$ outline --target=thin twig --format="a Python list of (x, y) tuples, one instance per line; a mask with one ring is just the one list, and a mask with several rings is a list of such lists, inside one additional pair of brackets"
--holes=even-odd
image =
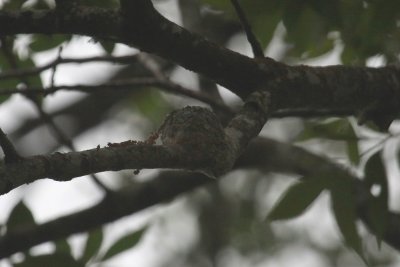
[(22, 69), (15, 69), (2, 71), (0, 74), (0, 80), (8, 79), (13, 78), (18, 78), (26, 76), (31, 76), (36, 75), (46, 70), (54, 68), (54, 66), (62, 64), (69, 64), (73, 63), (78, 64), (96, 62), (107, 62), (117, 64), (127, 64), (132, 63), (133, 60), (136, 60), (137, 56), (135, 53), (135, 55), (119, 56), (120, 57), (114, 56), (101, 56), (81, 58), (60, 58), (58, 57), (52, 61), (39, 67)]
[[(58, 64), (54, 64), (54, 66), (52, 68), (52, 72), (50, 80), (50, 86), (52, 87), (54, 86), (55, 78), (56, 71)], [(63, 48), (64, 47), (60, 46), (58, 51), (58, 55), (55, 61), (56, 61), (60, 62), (62, 59), (61, 55)]]
[(0, 129), (0, 145), (3, 151), (4, 155), (4, 162), (7, 164), (16, 162), (23, 158), (17, 153), (17, 152), (11, 141), (7, 138), (6, 134), (3, 132), (1, 128)]
[[(72, 142), (57, 125), (56, 125), (51, 116), (44, 111), (39, 98), (37, 97), (38, 95), (33, 94), (29, 88), (29, 82), (24, 75), (20, 77), (21, 81), (25, 84), (27, 88), (25, 91), (24, 96), (30, 100), (34, 105), (38, 112), (41, 118), (49, 127), (52, 132), (53, 136), (62, 144), (66, 146), (72, 151), (76, 151), (76, 150)], [(1, 40), (2, 44), (1, 49), (13, 69), (18, 69), (18, 65), (16, 59), (15, 61), (15, 56), (9, 46), (6, 39), (2, 38)], [(95, 174), (93, 174), (90, 176), (95, 183), (96, 184), (109, 195), (112, 191), (106, 187), (97, 177)], [(61, 59), (58, 56), (55, 62)], [(55, 63), (52, 67), (57, 66)], [(43, 90), (43, 88), (40, 89)]]
[(69, 91), (76, 91), (88, 93), (94, 93), (99, 91), (132, 90), (132, 87), (143, 86), (151, 86), (160, 88), (169, 93), (186, 96), (203, 102), (215, 106), (225, 112), (233, 113), (233, 111), (227, 106), (219, 101), (212, 98), (204, 94), (175, 83), (168, 81), (161, 81), (156, 78), (136, 78), (120, 80), (98, 85), (85, 85), (81, 84), (71, 85), (59, 85), (47, 88), (39, 87), (32, 87), (25, 89), (6, 88), (0, 89), (0, 95), (23, 94), (34, 94), (46, 96), (62, 90)]
[(240, 20), (247, 37), (248, 40), (250, 44), (255, 58), (264, 58), (264, 53), (260, 43), (257, 39), (253, 32), (245, 14), (243, 10), (237, 0), (231, 0), (232, 5), (233, 5), (238, 16)]

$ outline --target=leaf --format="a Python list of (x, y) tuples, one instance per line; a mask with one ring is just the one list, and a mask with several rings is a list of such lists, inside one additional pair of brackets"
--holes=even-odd
[(115, 242), (107, 251), (104, 255), (99, 261), (104, 261), (113, 257), (131, 248), (137, 244), (140, 240), (141, 236), (142, 236), (146, 229), (143, 229), (136, 232), (134, 232), (125, 236), (124, 236)]
[(344, 179), (347, 177), (337, 177), (330, 191), (331, 197), (332, 209), (338, 226), (341, 233), (344, 238), (346, 245), (350, 246), (365, 262), (362, 246), (361, 239), (356, 226), (356, 205), (353, 192), (354, 188), (353, 182), (349, 179)]
[(346, 45), (343, 50), (341, 54), (341, 60), (342, 64), (347, 65), (361, 65), (364, 63), (364, 59), (360, 57), (360, 56), (355, 49), (353, 49), (350, 45)]
[[(240, 4), (243, 10), (256, 37), (260, 42), (264, 49), (272, 38), (277, 25), (280, 22), (284, 5), (285, 4), (281, 1), (251, 0), (253, 1), (240, 1)], [(224, 14), (227, 18), (238, 21), (238, 17), (230, 1), (222, 0), (203, 0), (201, 1), (215, 8), (224, 11), (223, 15)]]
[(288, 3), (283, 17), (283, 22), (287, 30), (286, 39), (292, 46), (290, 53), (291, 56), (305, 58), (316, 57), (333, 49), (334, 45), (333, 40), (326, 37), (329, 31), (327, 20), (323, 17), (311, 6), (303, 1), (293, 1)]
[(372, 192), (373, 196), (369, 199), (367, 216), (370, 223), (375, 233), (377, 240), (378, 245), (380, 248), (383, 236), (386, 231), (388, 222), (388, 210), (389, 212), (388, 204), (389, 194), (387, 178), (385, 167), (381, 158), (380, 151), (371, 156), (368, 160), (366, 164), (364, 181), (369, 190), (373, 191), (375, 188), (380, 190), (377, 192)]
[(67, 254), (71, 254), (71, 247), (67, 241), (66, 239), (60, 239), (55, 242), (55, 253), (60, 254), (62, 253)]
[[(41, 79), (39, 75), (34, 75), (36, 76), (31, 76), (27, 77), (22, 80), (18, 78), (14, 79), (6, 79), (0, 81), (0, 88), (6, 88), (10, 89), (15, 88), (19, 85), (27, 83), (29, 87), (42, 87), (42, 83)], [(32, 68), (36, 67), (32, 59), (33, 58), (21, 59), (17, 55), (13, 55), (13, 60), (15, 64), (18, 69)], [(10, 64), (10, 60), (4, 56), (4, 53), (0, 53), (0, 70), (11, 70), (16, 69)], [(4, 101), (10, 97), (8, 96), (0, 96), (0, 103)], [(13, 46), (13, 42), (9, 42), (6, 46)]]
[(40, 267), (47, 266), (68, 267), (72, 267), (70, 266), (79, 267), (84, 267), (85, 265), (77, 261), (69, 254), (60, 253), (56, 253), (54, 254), (35, 256), (28, 256), (23, 262), (19, 263), (14, 263), (13, 267)]
[(108, 54), (112, 54), (113, 50), (114, 50), (115, 44), (114, 42), (106, 41), (99, 41), (99, 43), (105, 51)]
[(306, 122), (303, 130), (297, 138), (297, 141), (303, 141), (308, 140), (314, 138), (321, 138), (340, 141), (357, 141), (358, 139), (350, 122), (346, 119), (339, 119), (327, 123), (313, 122)]
[(298, 216), (304, 212), (326, 187), (326, 185), (323, 179), (319, 179), (316, 177), (311, 177), (307, 178), (303, 178), (303, 180), (291, 186), (284, 194), (278, 202), (273, 208), (267, 217), (268, 220), (279, 220), (290, 219)]
[(29, 209), (24, 203), (23, 201), (20, 201), (14, 208), (11, 212), (6, 224), (7, 230), (7, 232), (15, 230), (22, 226), (30, 225), (34, 225), (36, 224), (32, 213)]
[[(355, 164), (353, 165), (358, 165), (360, 162), (360, 154), (357, 140), (348, 140), (347, 143), (347, 155), (351, 163)], [(357, 137), (352, 127), (353, 135), (354, 133), (354, 138), (357, 139)]]
[(32, 39), (34, 40), (29, 44), (30, 49), (34, 52), (39, 52), (44, 51), (55, 48), (65, 42), (70, 40), (72, 36), (70, 35), (38, 35), (34, 34)]
[(97, 254), (101, 246), (103, 239), (103, 233), (102, 228), (99, 228), (90, 232), (89, 232), (87, 241), (86, 242), (86, 246), (85, 246), (83, 254), (80, 260), (85, 263), (87, 263), (91, 258)]
[(137, 90), (135, 95), (131, 99), (131, 106), (138, 111), (145, 117), (149, 119), (152, 123), (158, 124), (162, 123), (163, 118), (164, 118), (163, 114), (165, 114), (171, 111), (169, 104), (162, 95), (159, 90), (156, 90), (150, 87), (143, 87), (144, 90)]

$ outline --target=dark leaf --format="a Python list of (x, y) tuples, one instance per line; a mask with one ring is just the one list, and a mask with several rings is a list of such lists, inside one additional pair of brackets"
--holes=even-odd
[(6, 224), (7, 230), (7, 231), (11, 231), (15, 229), (18, 229), (18, 227), (29, 225), (34, 225), (35, 221), (32, 213), (29, 209), (24, 203), (23, 201), (20, 201), (14, 208), (11, 212)]
[(331, 196), (332, 208), (338, 227), (344, 238), (346, 244), (350, 247), (365, 261), (362, 246), (361, 239), (356, 226), (357, 217), (356, 214), (356, 205), (354, 195), (353, 181), (344, 177), (336, 177), (336, 179), (330, 190)]
[(69, 244), (66, 239), (62, 239), (55, 242), (56, 250), (56, 254), (71, 254), (71, 248)]
[(34, 35), (33, 37), (33, 41), (29, 44), (30, 49), (34, 52), (39, 52), (48, 50), (56, 47), (60, 45), (64, 42), (68, 41), (71, 39), (71, 35)]
[(378, 246), (380, 247), (382, 239), (387, 227), (388, 219), (388, 198), (389, 198), (387, 177), (383, 161), (379, 151), (372, 156), (368, 160), (366, 164), (365, 171), (365, 176), (364, 181), (366, 185), (374, 196), (370, 198), (368, 205), (368, 219), (376, 235)]
[(89, 232), (88, 236), (82, 257), (80, 260), (85, 263), (87, 263), (93, 256), (97, 255), (102, 243), (103, 239), (103, 233), (102, 228), (100, 228)]
[(133, 247), (139, 242), (141, 237), (145, 231), (147, 229), (143, 229), (136, 232), (124, 236), (118, 240), (108, 249), (104, 255), (99, 261), (104, 261), (113, 257)]
[[(272, 37), (278, 23), (280, 22), (284, 5), (285, 4), (280, 1), (251, 0), (253, 1), (240, 1), (240, 4), (248, 20), (253, 32), (263, 48), (267, 46)], [(237, 20), (239, 19), (234, 9), (229, 1), (223, 0), (203, 0), (201, 1), (217, 9), (222, 10), (224, 15), (230, 19)]]
[(291, 44), (291, 47), (289, 55), (294, 57), (309, 58), (318, 56), (333, 49), (333, 40), (328, 38), (329, 28), (325, 19), (310, 6), (304, 2), (300, 2), (292, 1), (287, 7), (283, 17), (283, 22), (287, 30), (286, 41)]
[(304, 178), (299, 182), (291, 186), (284, 194), (278, 202), (273, 208), (267, 217), (268, 220), (277, 220), (290, 219), (298, 216), (304, 212), (326, 187), (324, 179), (319, 179), (316, 177), (307, 177), (309, 178)]
[(115, 44), (114, 42), (104, 41), (99, 41), (99, 43), (105, 51), (108, 54), (112, 54), (113, 50), (114, 50)]
[(30, 256), (26, 258), (24, 262), (14, 264), (14, 267), (42, 267), (46, 266), (69, 267), (73, 266), (74, 267), (84, 267), (84, 264), (80, 263), (73, 258), (70, 254), (56, 253), (54, 254), (46, 255), (34, 256)]
[(329, 122), (325, 123), (311, 122), (306, 122), (303, 130), (298, 137), (296, 141), (303, 141), (314, 138), (320, 138), (341, 141), (357, 141), (358, 139), (350, 122), (346, 119), (339, 119)]

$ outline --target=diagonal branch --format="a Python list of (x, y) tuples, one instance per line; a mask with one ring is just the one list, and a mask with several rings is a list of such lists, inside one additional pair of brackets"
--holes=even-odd
[(4, 162), (0, 162), (0, 193), (4, 194), (23, 184), (30, 183), (39, 179), (48, 178), (58, 181), (65, 181), (88, 174), (106, 171), (116, 171), (126, 169), (159, 168), (185, 168), (189, 167), (196, 168), (196, 164), (190, 161), (190, 155), (184, 155), (177, 153), (172, 149), (164, 146), (156, 146), (144, 144), (129, 143), (118, 145), (113, 145), (103, 148), (99, 148), (78, 152), (74, 152), (62, 153), (58, 152), (48, 155), (41, 155), (24, 158), (16, 163), (11, 165), (4, 164)]
[(380, 114), (390, 114), (392, 118), (398, 115), (400, 98), (400, 70), (394, 66), (388, 66), (380, 68), (337, 66), (318, 67), (298, 66), (290, 66), (268, 59), (251, 59), (210, 42), (199, 36), (188, 31), (164, 18), (155, 10), (150, 1), (124, 1), (133, 6), (121, 13), (115, 10), (87, 7), (78, 7), (79, 12), (72, 11), (67, 14), (53, 11), (40, 11), (0, 12), (0, 35), (11, 35), (20, 33), (67, 34), (77, 34), (124, 43), (173, 61), (188, 69), (204, 75), (229, 89), (244, 99), (252, 92), (260, 88), (268, 88), (275, 102), (276, 109), (312, 108), (317, 109), (343, 109), (350, 110), (354, 114), (373, 107)]
[(231, 0), (232, 5), (233, 5), (240, 20), (243, 28), (246, 34), (248, 40), (250, 44), (253, 51), (254, 57), (259, 58), (263, 58), (264, 56), (264, 52), (257, 38), (253, 32), (245, 14), (241, 6), (237, 0)]

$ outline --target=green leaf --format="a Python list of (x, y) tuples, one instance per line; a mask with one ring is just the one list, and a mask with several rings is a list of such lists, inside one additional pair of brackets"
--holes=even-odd
[(335, 181), (330, 190), (331, 196), (332, 209), (339, 229), (343, 236), (346, 244), (350, 247), (365, 261), (365, 258), (363, 252), (361, 239), (356, 226), (357, 217), (356, 214), (356, 205), (354, 195), (354, 186), (352, 180), (348, 179), (345, 177), (338, 177)]
[(7, 231), (10, 231), (15, 230), (22, 226), (30, 225), (34, 225), (36, 224), (32, 213), (29, 209), (24, 203), (23, 201), (20, 201), (14, 208), (11, 212), (11, 213), (6, 223)]
[(377, 192), (372, 192), (373, 196), (369, 199), (367, 216), (373, 230), (374, 230), (377, 240), (378, 245), (380, 248), (383, 236), (386, 231), (388, 222), (388, 214), (389, 210), (388, 205), (389, 192), (388, 187), (387, 177), (381, 156), (379, 151), (372, 156), (368, 160), (366, 164), (364, 181), (368, 189), (371, 191), (375, 188), (380, 190)]
[(283, 17), (283, 22), (287, 30), (286, 41), (290, 43), (292, 47), (289, 54), (296, 57), (307, 58), (318, 56), (333, 49), (334, 44), (332, 39), (327, 38), (327, 34), (330, 32), (326, 19), (319, 14), (312, 6), (303, 1), (293, 1), (288, 3)]
[(14, 264), (14, 267), (42, 267), (47, 266), (68, 267), (72, 267), (70, 266), (79, 267), (84, 267), (85, 265), (75, 260), (70, 254), (57, 253), (53, 254), (36, 256), (28, 256), (23, 262)]
[(354, 130), (353, 126), (349, 123), (350, 125), (349, 134), (350, 140), (347, 141), (347, 154), (350, 161), (352, 163), (355, 165), (358, 165), (360, 161), (360, 155), (358, 143), (358, 138)]
[[(261, 44), (264, 49), (272, 38), (277, 25), (280, 22), (284, 5), (283, 1), (252, 0), (253, 1), (240, 1), (240, 4), (244, 12), (255, 35)], [(203, 0), (201, 1), (215, 8), (224, 11), (224, 15), (228, 18), (234, 20), (239, 20), (237, 15), (230, 1), (222, 0)]]
[(279, 220), (290, 219), (298, 216), (304, 212), (326, 187), (326, 183), (323, 179), (319, 179), (316, 177), (311, 177), (307, 178), (304, 178), (299, 182), (291, 186), (284, 194), (278, 202), (273, 208), (267, 217), (268, 220)]
[(99, 228), (90, 232), (89, 232), (88, 236), (82, 257), (80, 260), (85, 263), (87, 263), (93, 256), (97, 255), (102, 243), (103, 239), (103, 233), (102, 228)]
[(65, 42), (70, 40), (72, 36), (70, 35), (39, 35), (35, 34), (32, 39), (32, 41), (29, 46), (32, 51), (35, 52), (39, 52), (44, 51), (55, 48)]
[(60, 254), (71, 254), (71, 247), (66, 239), (60, 239), (55, 242), (55, 253)]
[[(10, 59), (3, 55), (5, 54), (0, 52), (0, 70), (8, 71), (13, 70), (16, 68), (20, 69), (31, 68), (36, 67), (32, 59), (33, 58), (21, 59), (16, 54), (12, 55), (14, 63), (15, 63), (15, 67), (10, 64)], [(34, 76), (26, 77), (22, 80), (17, 78), (15, 79), (5, 79), (0, 81), (0, 88), (4, 88), (11, 89), (15, 88), (19, 85), (26, 84), (30, 87), (42, 87), (42, 81), (39, 75)], [(4, 101), (11, 96), (0, 96), (0, 103)], [(6, 44), (9, 48), (13, 46), (13, 42), (12, 40)], [(37, 96), (39, 100), (40, 100), (40, 96)]]
[(357, 141), (358, 139), (350, 122), (346, 119), (340, 119), (325, 123), (313, 122), (305, 122), (304, 129), (297, 138), (297, 141), (303, 141), (308, 140), (314, 138), (320, 138), (341, 141)]
[(164, 117), (163, 115), (171, 111), (171, 108), (169, 104), (162, 95), (159, 90), (147, 87), (143, 87), (144, 90), (138, 90), (134, 96), (130, 99), (133, 107), (138, 111), (145, 117), (149, 119), (149, 120), (157, 125), (161, 123)]
[(341, 54), (341, 60), (342, 64), (347, 65), (354, 65), (352, 66), (362, 65), (364, 64), (365, 58), (362, 58), (356, 50), (357, 49), (353, 49), (350, 45), (346, 45), (343, 50)]
[(112, 54), (113, 50), (114, 50), (115, 44), (114, 42), (106, 41), (99, 41), (99, 43), (105, 51), (108, 54)]
[(131, 248), (137, 244), (140, 240), (141, 236), (142, 236), (146, 229), (143, 229), (136, 232), (127, 235), (121, 238), (114, 243), (107, 251), (104, 255), (99, 261), (104, 261), (113, 257)]

